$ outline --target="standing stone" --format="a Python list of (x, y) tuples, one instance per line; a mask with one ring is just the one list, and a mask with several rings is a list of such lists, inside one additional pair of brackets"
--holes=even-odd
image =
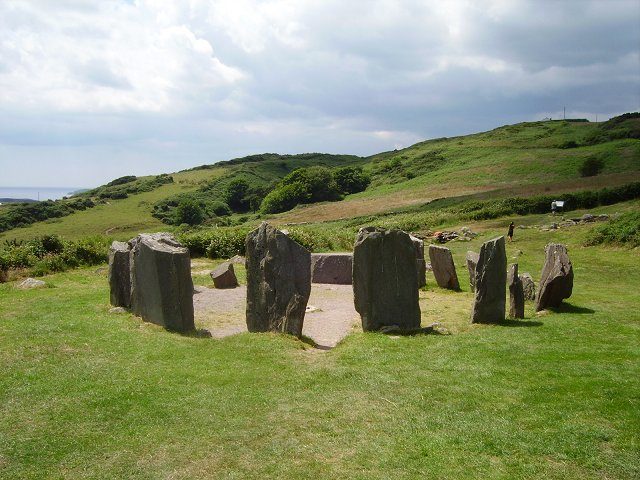
[(473, 292), (475, 291), (475, 280), (476, 268), (479, 258), (479, 254), (472, 251), (467, 251), (466, 256), (466, 263), (469, 275), (470, 290)]
[(536, 305), (536, 312), (551, 307), (558, 308), (563, 300), (570, 297), (572, 293), (574, 275), (571, 262), (565, 245), (550, 243), (545, 248), (546, 256), (538, 291)]
[(210, 274), (214, 284), (215, 288), (219, 289), (234, 288), (239, 285), (234, 269), (233, 264), (229, 262), (225, 262), (214, 269)]
[(509, 316), (512, 318), (516, 318), (520, 319), (524, 318), (524, 307), (525, 301), (522, 281), (518, 275), (518, 264), (511, 264), (509, 269), (507, 282), (508, 284), (510, 296), (510, 301)]
[(355, 309), (361, 315), (363, 331), (374, 331), (391, 328), (403, 331), (416, 330), (420, 328), (421, 320), (418, 287), (418, 277), (415, 247), (408, 234), (399, 230), (389, 230), (373, 227), (367, 227), (359, 230), (354, 248), (353, 261), (353, 284)]
[(130, 260), (130, 252), (129, 245), (124, 242), (114, 241), (109, 250), (109, 269), (108, 274), (110, 289), (110, 303), (115, 307), (120, 307), (129, 308), (131, 304)]
[(246, 251), (247, 289), (246, 321), (249, 332), (278, 332), (301, 336), (305, 312), (311, 289), (311, 253), (282, 232), (264, 222), (259, 227), (248, 234), (245, 241)]
[(163, 326), (168, 329), (180, 332), (194, 331), (193, 287), (188, 249), (184, 247), (169, 234), (165, 233), (139, 235), (130, 241), (131, 289), (131, 307), (133, 313), (140, 316), (146, 321)]
[(502, 236), (484, 243), (480, 250), (478, 262), (476, 267), (474, 304), (472, 310), (472, 323), (497, 323), (505, 320), (506, 286), (506, 269), (507, 263), (505, 247), (505, 240)]
[(311, 253), (311, 275), (312, 283), (337, 284), (348, 285), (352, 284), (352, 253)]
[(429, 245), (429, 255), (434, 276), (438, 285), (442, 288), (454, 290), (460, 290), (459, 282), (457, 276), (455, 267), (451, 252), (447, 247), (433, 245)]
[(409, 235), (412, 241), (416, 252), (417, 263), (418, 281), (418, 287), (420, 288), (426, 285), (426, 263), (424, 249), (424, 242), (423, 240), (412, 235)]
[(523, 285), (524, 296), (525, 300), (533, 301), (536, 297), (536, 287), (532, 277), (529, 273), (525, 272), (525, 273), (519, 275), (521, 281)]

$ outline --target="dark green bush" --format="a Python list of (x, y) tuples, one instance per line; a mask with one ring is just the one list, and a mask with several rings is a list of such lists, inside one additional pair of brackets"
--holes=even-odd
[(342, 167), (334, 170), (334, 177), (339, 191), (344, 194), (350, 194), (360, 192), (366, 189), (372, 180), (369, 175), (363, 172), (362, 167)]
[(604, 167), (604, 163), (602, 159), (594, 156), (591, 156), (584, 160), (583, 164), (579, 167), (579, 172), (582, 177), (588, 177), (597, 175), (602, 171)]
[(136, 176), (124, 176), (116, 179), (106, 184), (106, 186), (113, 186), (120, 185), (132, 182), (138, 179), (137, 178)]
[(176, 210), (176, 224), (200, 225), (204, 219), (204, 211), (203, 206), (194, 200), (190, 199), (186, 199), (180, 202)]
[(306, 188), (300, 183), (292, 183), (294, 184), (285, 185), (278, 188), (269, 193), (262, 201), (260, 209), (263, 213), (278, 213), (287, 211), (302, 203), (307, 203), (310, 196)]

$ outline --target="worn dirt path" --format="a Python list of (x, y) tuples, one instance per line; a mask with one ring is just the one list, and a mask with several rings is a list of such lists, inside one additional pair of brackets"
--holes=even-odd
[[(353, 304), (353, 293), (351, 285), (312, 284), (308, 310), (305, 316), (303, 331), (303, 335), (312, 339), (320, 349), (329, 349), (335, 347), (358, 323), (359, 318)], [(196, 287), (194, 298), (195, 319), (197, 327), (209, 330), (214, 338), (220, 338), (247, 331), (245, 319), (246, 286), (241, 286), (234, 289), (219, 290), (205, 287)]]

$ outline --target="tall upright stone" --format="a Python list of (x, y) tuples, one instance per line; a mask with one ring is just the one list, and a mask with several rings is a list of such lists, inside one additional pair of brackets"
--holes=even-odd
[(301, 336), (305, 312), (311, 289), (311, 257), (310, 252), (286, 235), (265, 222), (260, 227), (248, 234), (245, 241), (246, 251), (247, 293), (246, 316), (247, 327), (250, 332), (278, 332)]
[(409, 235), (412, 241), (415, 249), (417, 262), (418, 286), (420, 288), (426, 285), (426, 264), (424, 248), (424, 241), (421, 239), (412, 235)]
[(472, 323), (498, 323), (505, 319), (507, 263), (504, 237), (502, 236), (486, 242), (481, 247), (475, 275), (475, 294), (472, 312)]
[(454, 290), (460, 290), (460, 288), (455, 266), (451, 252), (447, 247), (433, 245), (429, 245), (429, 254), (432, 270), (437, 283), (439, 287)]
[(419, 283), (415, 247), (409, 235), (401, 230), (389, 230), (373, 227), (367, 227), (359, 230), (354, 247), (353, 262), (353, 284), (355, 309), (361, 315), (363, 331), (377, 331), (381, 329), (389, 328), (405, 331), (419, 330), (421, 322), (418, 287)]
[(516, 318), (520, 319), (524, 318), (524, 310), (525, 302), (523, 286), (522, 282), (518, 274), (518, 264), (511, 264), (509, 268), (507, 282), (509, 290), (510, 298), (509, 316), (512, 318)]
[(479, 254), (475, 252), (471, 251), (467, 251), (466, 256), (466, 265), (468, 270), (469, 276), (470, 291), (473, 292), (475, 291), (475, 280), (476, 268), (479, 258)]
[(157, 233), (155, 234), (141, 234), (130, 241), (131, 303), (132, 312), (140, 316), (146, 321), (163, 326), (171, 331), (188, 332), (194, 330), (193, 285), (191, 275), (189, 251), (167, 233)]
[(574, 275), (572, 265), (565, 245), (549, 243), (545, 248), (545, 252), (546, 256), (539, 285), (536, 301), (536, 312), (551, 307), (559, 307), (563, 300), (570, 297), (572, 293)]
[(124, 242), (114, 241), (109, 250), (109, 266), (108, 275), (110, 290), (110, 303), (115, 307), (120, 307), (129, 308), (131, 304), (130, 258), (130, 252), (129, 245)]

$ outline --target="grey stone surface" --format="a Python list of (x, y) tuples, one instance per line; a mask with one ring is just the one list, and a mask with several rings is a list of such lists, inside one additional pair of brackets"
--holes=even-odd
[(433, 274), (438, 285), (442, 288), (454, 290), (460, 290), (459, 283), (451, 251), (446, 247), (431, 245), (429, 247), (429, 255)]
[(350, 253), (311, 253), (311, 273), (312, 283), (337, 284), (348, 285), (352, 284), (352, 261), (353, 255)]
[(123, 307), (113, 307), (109, 309), (109, 313), (114, 314), (122, 314), (127, 313), (127, 309)]
[(244, 256), (239, 255), (235, 255), (228, 260), (230, 263), (245, 266), (246, 260)]
[(221, 289), (228, 288), (234, 288), (238, 286), (238, 281), (234, 269), (233, 264), (229, 262), (225, 262), (214, 269), (210, 274), (214, 284), (215, 288)]
[(471, 292), (475, 292), (475, 277), (477, 262), (478, 264), (479, 254), (472, 251), (467, 251), (466, 256), (466, 265), (468, 270), (470, 287)]
[(510, 298), (509, 317), (520, 319), (524, 318), (524, 311), (525, 301), (522, 281), (521, 280), (518, 274), (518, 264), (511, 264), (509, 268), (507, 280), (509, 290)]
[(21, 289), (27, 289), (40, 288), (45, 286), (47, 284), (43, 281), (32, 278), (28, 278), (20, 282), (16, 287), (16, 288)]
[(158, 233), (156, 234), (142, 234), (130, 240), (131, 294), (131, 308), (133, 313), (140, 316), (146, 321), (163, 326), (168, 329), (180, 332), (187, 332), (195, 330), (194, 323), (193, 296), (194, 290), (191, 275), (189, 252), (168, 233)]
[(412, 235), (409, 235), (414, 245), (416, 253), (417, 263), (418, 283), (418, 287), (420, 288), (426, 285), (426, 264), (424, 248), (424, 241), (421, 239)]
[(572, 293), (574, 275), (572, 265), (565, 245), (549, 243), (545, 248), (546, 255), (538, 290), (536, 301), (536, 312), (551, 307), (559, 307), (563, 300), (570, 297)]
[(246, 248), (247, 292), (246, 317), (247, 327), (250, 332), (264, 332), (269, 331), (286, 333), (301, 337), (305, 312), (311, 289), (311, 255), (307, 250), (289, 237), (265, 222), (258, 228), (247, 235), (245, 244)]
[(131, 304), (130, 258), (130, 248), (128, 244), (123, 242), (114, 241), (110, 247), (108, 256), (109, 262), (108, 273), (108, 277), (110, 289), (110, 303), (115, 307), (120, 307), (129, 308)]
[(507, 263), (505, 247), (505, 240), (502, 236), (486, 242), (481, 246), (475, 277), (475, 294), (471, 317), (473, 323), (498, 323), (505, 319)]
[(522, 282), (524, 295), (525, 300), (533, 301), (536, 297), (536, 287), (532, 277), (529, 273), (525, 272), (525, 273), (519, 275), (521, 282)]
[(402, 331), (419, 330), (421, 323), (420, 309), (418, 301), (418, 277), (415, 247), (408, 234), (399, 230), (387, 230), (368, 226), (359, 231), (354, 248), (353, 261), (353, 284), (355, 309), (361, 316), (363, 331), (376, 331), (386, 328), (396, 327)]

